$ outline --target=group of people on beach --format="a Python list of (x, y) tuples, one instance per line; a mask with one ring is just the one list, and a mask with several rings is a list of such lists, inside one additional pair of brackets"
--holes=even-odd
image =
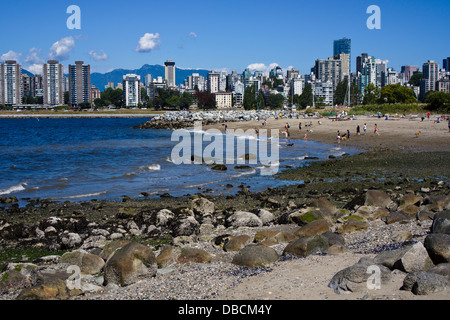
[[(346, 140), (350, 139), (350, 132), (348, 129), (347, 132), (341, 135), (340, 131), (338, 129), (337, 134), (337, 143), (340, 143), (341, 140), (348, 139)], [(374, 124), (374, 131), (373, 135), (379, 135), (379, 132), (377, 124)], [(358, 136), (361, 135), (361, 128), (359, 124), (358, 124), (356, 128), (356, 133)], [(366, 135), (367, 131), (367, 125), (368, 124), (364, 123), (363, 128), (364, 135)]]

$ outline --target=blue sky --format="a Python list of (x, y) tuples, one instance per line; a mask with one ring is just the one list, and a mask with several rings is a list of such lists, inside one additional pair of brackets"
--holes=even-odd
[[(80, 59), (90, 64), (93, 72), (104, 72), (117, 68), (136, 69), (145, 64), (162, 64), (168, 59), (174, 60), (177, 66), (183, 68), (227, 69), (242, 72), (247, 66), (258, 64), (266, 68), (275, 63), (283, 68), (294, 67), (303, 74), (308, 73), (317, 58), (325, 59), (333, 55), (333, 40), (345, 37), (352, 39), (352, 67), (354, 71), (356, 56), (364, 52), (384, 60), (389, 60), (389, 66), (397, 70), (403, 65), (421, 65), (428, 60), (434, 60), (442, 64), (442, 59), (450, 55), (450, 42), (448, 38), (450, 1), (380, 0), (323, 0), (319, 1), (287, 0), (272, 1), (240, 0), (217, 1), (213, 0), (168, 1), (138, 0), (121, 1), (113, 0), (57, 0), (43, 1), (8, 1), (2, 4), (2, 12), (0, 41), (0, 60), (15, 58), (19, 60), (25, 69), (38, 70), (41, 63), (53, 57), (66, 65)], [(81, 10), (81, 30), (69, 30), (65, 24), (69, 16), (65, 11), (69, 5), (78, 5)], [(365, 23), (370, 16), (366, 11), (371, 4), (381, 8), (381, 30), (369, 30)]]

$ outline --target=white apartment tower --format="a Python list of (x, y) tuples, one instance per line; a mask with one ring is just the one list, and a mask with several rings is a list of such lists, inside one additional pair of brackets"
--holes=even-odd
[(165, 63), (165, 78), (167, 86), (167, 87), (171, 88), (176, 87), (175, 68), (175, 62), (174, 62), (171, 60), (167, 60)]
[(215, 73), (214, 70), (210, 73), (208, 73), (207, 80), (208, 91), (211, 93), (215, 93), (219, 92), (219, 78), (220, 74), (219, 73)]
[(135, 74), (128, 74), (123, 76), (123, 93), (124, 105), (128, 107), (136, 107), (139, 105), (140, 101), (140, 76)]
[(16, 61), (12, 60), (6, 60), (4, 64), (0, 64), (0, 105), (20, 105), (22, 102), (22, 82), (21, 65), (16, 63)]
[(64, 102), (64, 96), (63, 73), (63, 65), (58, 63), (58, 61), (54, 60), (50, 60), (45, 64), (43, 66), (43, 103), (46, 105), (62, 105)]

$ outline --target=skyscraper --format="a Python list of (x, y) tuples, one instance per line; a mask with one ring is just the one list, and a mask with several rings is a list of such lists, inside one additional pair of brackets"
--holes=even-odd
[(76, 61), (74, 65), (69, 65), (69, 105), (73, 107), (79, 107), (80, 104), (85, 103), (90, 103), (91, 94), (90, 93), (91, 88), (90, 79), (90, 65), (85, 65), (83, 61)]
[(20, 105), (22, 102), (22, 92), (21, 77), (22, 79), (21, 70), (21, 65), (17, 64), (15, 60), (6, 60), (4, 64), (0, 64), (0, 105)]
[(345, 38), (346, 37), (343, 38), (338, 40), (334, 40), (333, 52), (333, 56), (336, 56), (342, 53), (350, 55), (349, 56), (349, 75), (351, 72), (351, 39)]
[(63, 70), (63, 66), (55, 60), (50, 60), (45, 64), (43, 66), (43, 103), (47, 105), (60, 105), (64, 103)]
[(425, 96), (427, 92), (436, 90), (436, 84), (439, 79), (439, 64), (432, 60), (427, 61), (429, 62), (423, 64), (422, 73), (423, 71), (423, 76), (420, 82), (420, 96), (422, 100)]
[(371, 83), (378, 88), (380, 87), (379, 79), (379, 65), (376, 60), (373, 56), (367, 56), (362, 59), (361, 64), (361, 73), (359, 77), (359, 86), (361, 94), (364, 94), (364, 89)]
[(450, 57), (445, 58), (447, 59), (443, 59), (443, 69), (444, 69), (449, 72), (450, 72)]
[(402, 72), (404, 74), (404, 78), (405, 82), (409, 82), (411, 78), (411, 77), (414, 73), (418, 71), (418, 66), (402, 66), (401, 69), (401, 74)]
[(128, 74), (123, 76), (123, 101), (125, 106), (130, 107), (136, 107), (139, 105), (140, 101), (140, 76), (135, 74)]
[(169, 88), (172, 88), (176, 86), (175, 69), (175, 62), (174, 62), (171, 60), (167, 60), (165, 63), (165, 77), (166, 83)]
[(219, 92), (219, 73), (214, 72), (214, 70), (210, 73), (208, 73), (207, 82), (208, 91), (211, 93), (214, 93)]

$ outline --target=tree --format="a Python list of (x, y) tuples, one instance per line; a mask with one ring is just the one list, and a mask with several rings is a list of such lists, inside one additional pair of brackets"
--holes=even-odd
[(261, 91), (260, 91), (256, 100), (256, 105), (258, 110), (266, 108), (265, 107), (265, 101), (264, 96)]
[(423, 73), (417, 72), (412, 75), (408, 83), (414, 86), (418, 86), (420, 85), (420, 81), (422, 78), (423, 77)]
[(364, 105), (375, 104), (377, 101), (379, 97), (379, 93), (378, 89), (373, 83), (369, 83), (364, 89), (364, 94), (363, 103)]
[(345, 101), (345, 97), (347, 92), (348, 83), (348, 79), (346, 77), (344, 80), (339, 82), (336, 87), (334, 94), (334, 104), (343, 105)]
[(267, 105), (272, 109), (278, 109), (282, 108), (285, 101), (285, 99), (283, 95), (281, 94), (270, 94), (267, 100)]
[(308, 106), (312, 106), (313, 102), (313, 98), (312, 87), (310, 83), (309, 83), (307, 84), (306, 84), (304, 89), (302, 93), (297, 100), (297, 104), (303, 108), (303, 109), (307, 107)]
[(198, 107), (202, 109), (212, 109), (216, 107), (216, 103), (215, 96), (214, 94), (207, 91), (204, 91), (196, 90), (195, 97), (196, 98)]
[(394, 103), (412, 103), (416, 102), (415, 91), (410, 88), (405, 87), (398, 84), (391, 84), (382, 88), (380, 91), (379, 103), (387, 103), (391, 104)]
[(427, 107), (428, 109), (433, 111), (437, 110), (441, 110), (447, 112), (449, 112), (450, 108), (450, 93), (448, 92), (435, 91), (431, 91), (426, 94), (425, 101), (427, 103)]
[(250, 86), (248, 86), (245, 90), (243, 100), (243, 105), (246, 110), (256, 109), (256, 89), (254, 85)]

